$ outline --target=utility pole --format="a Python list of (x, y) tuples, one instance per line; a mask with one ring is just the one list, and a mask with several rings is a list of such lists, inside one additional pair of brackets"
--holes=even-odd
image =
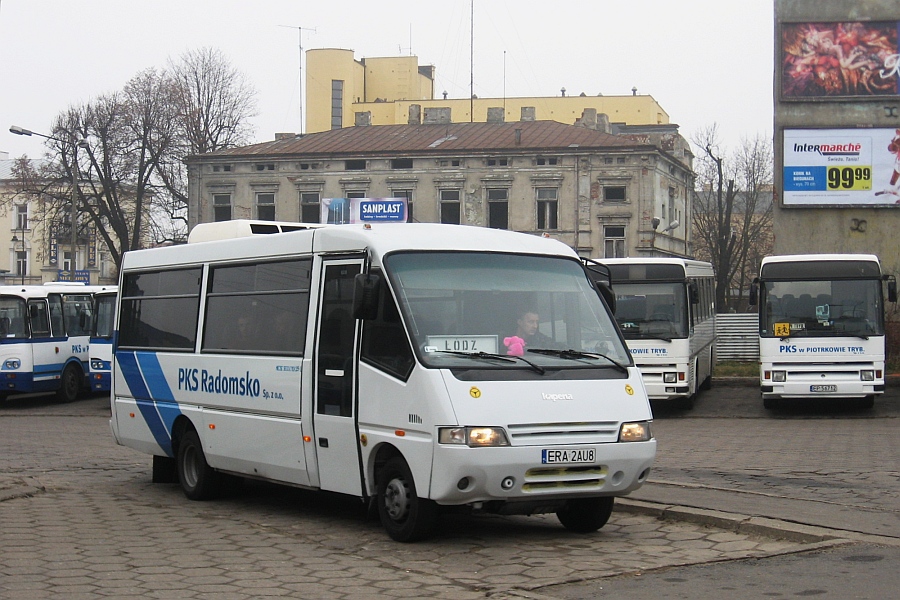
[(302, 135), (304, 131), (303, 110), (303, 84), (302, 65), (303, 59), (302, 36), (303, 31), (317, 32), (315, 28), (307, 28), (299, 26), (290, 26), (280, 25), (281, 27), (285, 27), (297, 30), (299, 41), (298, 45), (299, 49), (299, 113), (300, 129), (299, 133)]

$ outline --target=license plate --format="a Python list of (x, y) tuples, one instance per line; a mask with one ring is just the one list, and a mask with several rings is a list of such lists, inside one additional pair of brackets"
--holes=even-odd
[(582, 464), (595, 462), (595, 448), (590, 448), (586, 449), (542, 449), (542, 464), (571, 463)]
[(810, 385), (810, 392), (837, 392), (837, 386), (835, 385)]

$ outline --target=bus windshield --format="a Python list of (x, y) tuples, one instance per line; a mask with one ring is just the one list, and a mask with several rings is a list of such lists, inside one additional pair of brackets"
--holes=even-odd
[(779, 337), (794, 336), (817, 337), (884, 335), (881, 283), (878, 279), (859, 280), (783, 281), (767, 281), (761, 285), (761, 304), (765, 307), (760, 316), (760, 334), (764, 337)]
[(8, 296), (0, 297), (0, 338), (13, 338), (17, 339), (28, 338), (29, 334), (26, 324), (26, 302), (21, 298)]
[(687, 337), (688, 329), (686, 302), (686, 288), (683, 282), (664, 282), (640, 283), (616, 282), (614, 286), (617, 308), (615, 317), (626, 339), (670, 339)]
[(558, 257), (466, 252), (404, 252), (387, 256), (385, 262), (420, 360), (428, 368), (534, 368), (540, 372), (545, 368), (620, 368), (631, 364), (631, 358), (608, 312), (577, 261)]

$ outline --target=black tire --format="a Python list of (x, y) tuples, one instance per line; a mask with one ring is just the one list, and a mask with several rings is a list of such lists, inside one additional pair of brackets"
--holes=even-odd
[(60, 386), (56, 393), (57, 399), (61, 402), (67, 403), (77, 401), (83, 386), (83, 374), (79, 367), (73, 364), (69, 364), (64, 368), (60, 378)]
[(192, 500), (205, 500), (213, 498), (219, 494), (221, 487), (221, 476), (207, 464), (198, 434), (192, 429), (188, 429), (184, 434), (178, 447), (177, 462), (178, 480), (186, 497)]
[(779, 400), (772, 398), (766, 398), (763, 400), (764, 408), (768, 410), (772, 410), (778, 408), (779, 404)]
[(859, 401), (859, 408), (864, 409), (870, 409), (874, 408), (875, 400), (875, 395), (868, 395)]
[(425, 538), (431, 533), (436, 523), (438, 511), (437, 505), (433, 501), (418, 497), (411, 472), (405, 460), (401, 457), (393, 457), (379, 470), (376, 502), (381, 523), (391, 538), (399, 542), (414, 542)]
[(570, 500), (563, 509), (559, 510), (556, 514), (560, 522), (567, 530), (577, 533), (592, 533), (600, 529), (609, 521), (614, 505), (614, 497), (585, 498)]

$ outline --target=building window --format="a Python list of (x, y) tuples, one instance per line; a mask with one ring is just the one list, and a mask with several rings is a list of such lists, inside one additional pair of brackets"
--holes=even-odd
[(413, 191), (408, 189), (402, 190), (397, 190), (395, 189), (390, 191), (393, 198), (405, 198), (407, 201), (407, 222), (413, 222)]
[(260, 163), (254, 165), (256, 171), (274, 171), (275, 167), (274, 163)]
[(612, 157), (604, 157), (604, 164), (613, 164), (614, 162), (614, 158)]
[(332, 98), (331, 121), (331, 129), (338, 129), (342, 128), (343, 120), (342, 112), (343, 108), (343, 80), (332, 80)]
[(353, 160), (345, 160), (345, 170), (366, 170), (366, 160), (355, 159)]
[(491, 158), (487, 160), (487, 166), (509, 166), (509, 158)]
[(275, 193), (256, 193), (256, 199), (257, 219), (261, 220), (274, 221), (276, 213), (275, 210)]
[(300, 210), (301, 222), (306, 223), (320, 223), (320, 194), (317, 192), (300, 192)]
[(345, 192), (345, 198), (366, 198), (366, 193), (363, 189), (362, 191), (356, 190), (358, 191), (349, 191)]
[(413, 158), (397, 158), (391, 160), (391, 169), (413, 169)]
[(24, 280), (24, 278), (28, 275), (27, 270), (28, 269), (27, 250), (16, 250), (15, 253), (16, 275)]
[(626, 186), (604, 186), (603, 190), (604, 194), (604, 201), (611, 202), (622, 202), (626, 200)]
[(16, 230), (26, 230), (29, 228), (28, 209), (28, 204), (22, 204), (20, 205), (16, 205)]
[(213, 171), (216, 172), (228, 172), (232, 171), (232, 166), (230, 165), (214, 165), (213, 167)]
[(616, 160), (617, 164), (625, 164), (626, 162), (626, 158), (624, 157), (617, 157)]
[(625, 250), (625, 226), (604, 226), (604, 258), (622, 258), (626, 257)]
[(231, 198), (230, 194), (217, 194), (213, 196), (214, 220), (217, 222), (231, 220), (232, 214)]
[(537, 210), (537, 229), (542, 230), (554, 230), (558, 229), (558, 188), (536, 188)]
[(488, 221), (487, 225), (489, 228), (504, 229), (508, 229), (508, 204), (509, 190), (504, 188), (487, 189), (488, 205)]
[(440, 211), (441, 223), (448, 224), (461, 224), (460, 197), (460, 190), (456, 189), (444, 189), (440, 191)]
[(538, 157), (536, 161), (537, 165), (541, 166), (548, 165), (554, 166), (558, 164), (558, 157)]

